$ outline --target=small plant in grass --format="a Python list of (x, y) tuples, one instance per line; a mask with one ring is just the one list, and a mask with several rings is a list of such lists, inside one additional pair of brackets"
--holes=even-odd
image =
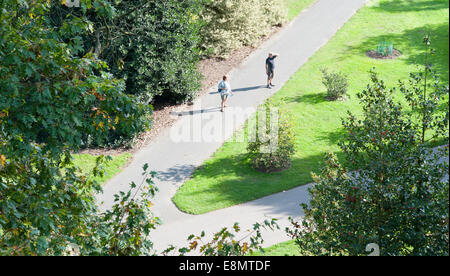
[(247, 148), (252, 165), (257, 170), (265, 172), (272, 172), (281, 171), (290, 167), (291, 163), (291, 158), (294, 153), (295, 137), (293, 120), (291, 114), (285, 110), (278, 109), (271, 101), (267, 101), (258, 111), (254, 122), (250, 122), (251, 130), (249, 134), (249, 142)]
[(327, 99), (332, 100), (342, 99), (346, 99), (347, 95), (348, 83), (348, 77), (344, 74), (340, 72), (329, 72), (328, 69), (324, 68), (321, 71), (323, 76), (322, 83), (326, 86), (327, 90)]
[(377, 52), (381, 55), (386, 57), (387, 56), (392, 56), (394, 48), (393, 43), (391, 42), (385, 41), (383, 41), (379, 43), (377, 48)]

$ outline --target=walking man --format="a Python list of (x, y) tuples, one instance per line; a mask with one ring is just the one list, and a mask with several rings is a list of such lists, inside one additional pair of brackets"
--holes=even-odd
[(219, 84), (218, 87), (218, 91), (220, 94), (222, 102), (221, 103), (221, 112), (223, 112), (225, 107), (226, 107), (226, 103), (229, 95), (232, 95), (231, 87), (228, 81), (228, 77), (225, 75), (224, 74), (223, 79)]
[(275, 58), (279, 56), (279, 54), (275, 53), (269, 53), (269, 55), (267, 59), (266, 58), (266, 63), (265, 68), (266, 66), (266, 72), (268, 77), (267, 82), (267, 88), (269, 88), (269, 89), (273, 86), (275, 86), (272, 82), (274, 76), (275, 62), (274, 63)]

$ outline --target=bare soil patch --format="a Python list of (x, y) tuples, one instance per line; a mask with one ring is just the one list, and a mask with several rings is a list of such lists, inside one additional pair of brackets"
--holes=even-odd
[(367, 56), (371, 58), (378, 59), (397, 59), (400, 55), (401, 57), (401, 52), (395, 49), (394, 48), (392, 55), (385, 56), (379, 53), (378, 51), (374, 50), (373, 50), (366, 52), (366, 56)]

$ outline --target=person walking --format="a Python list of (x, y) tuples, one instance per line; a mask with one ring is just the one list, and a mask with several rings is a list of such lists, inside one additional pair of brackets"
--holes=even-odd
[(221, 112), (223, 112), (225, 107), (226, 107), (226, 104), (228, 97), (229, 96), (233, 94), (231, 88), (231, 87), (228, 81), (228, 77), (225, 75), (224, 74), (223, 79), (219, 84), (218, 87), (218, 91), (220, 94), (222, 102), (221, 103)]
[(271, 89), (274, 85), (275, 86), (272, 82), (274, 75), (275, 63), (274, 59), (280, 55), (276, 53), (269, 53), (269, 55), (267, 59), (266, 58), (266, 63), (265, 68), (266, 66), (266, 72), (268, 77), (267, 82), (267, 88)]

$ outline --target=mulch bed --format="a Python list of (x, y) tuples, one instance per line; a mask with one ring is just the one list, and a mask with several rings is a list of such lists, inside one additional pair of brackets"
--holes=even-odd
[(386, 56), (385, 56), (381, 54), (377, 52), (379, 51), (373, 50), (366, 52), (366, 56), (371, 57), (369, 58), (380, 59), (397, 59), (401, 54), (401, 52), (395, 49), (394, 48), (392, 55)]

